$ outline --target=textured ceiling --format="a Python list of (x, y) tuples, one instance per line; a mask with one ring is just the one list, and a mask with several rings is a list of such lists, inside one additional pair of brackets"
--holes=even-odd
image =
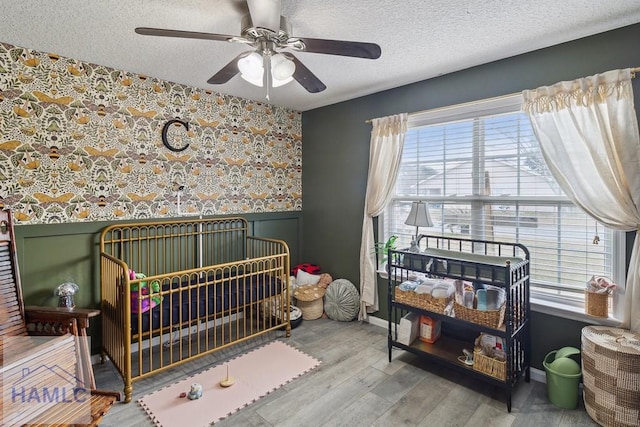
[[(304, 111), (467, 68), (635, 23), (640, 22), (640, 0), (538, 0), (534, 2), (517, 0), (404, 0), (347, 1), (343, 0), (282, 0), (282, 14), (290, 20), (293, 36), (373, 42), (382, 46), (382, 56), (378, 61), (298, 52), (297, 57), (328, 87), (324, 92), (309, 95), (296, 81), (272, 90), (271, 103)], [(247, 11), (245, 2), (240, 0), (95, 0), (0, 0), (1, 12), (0, 41), (159, 78), (254, 100), (264, 100), (264, 89), (253, 86), (236, 76), (225, 85), (208, 85), (206, 80), (247, 47), (225, 42), (141, 36), (134, 33), (134, 27), (143, 26), (240, 35), (240, 17)]]

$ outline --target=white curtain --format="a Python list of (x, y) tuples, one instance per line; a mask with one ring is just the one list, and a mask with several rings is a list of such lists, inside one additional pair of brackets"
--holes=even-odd
[(528, 113), (541, 146), (541, 150), (551, 172), (561, 187), (571, 200), (598, 221), (612, 228), (627, 231), (637, 230), (629, 267), (625, 289), (617, 291), (614, 296), (622, 305), (622, 327), (640, 332), (640, 240), (637, 235), (640, 223), (640, 142), (631, 81), (633, 76), (630, 69), (612, 71), (569, 82), (561, 82), (551, 86), (523, 92), (524, 101), (523, 109)]
[(388, 203), (394, 187), (402, 153), (407, 126), (407, 113), (372, 120), (369, 166), (365, 201), (360, 254), (360, 305), (359, 320), (366, 320), (369, 313), (377, 312), (379, 308), (376, 274), (376, 263), (374, 251), (374, 240), (373, 217), (380, 215)]

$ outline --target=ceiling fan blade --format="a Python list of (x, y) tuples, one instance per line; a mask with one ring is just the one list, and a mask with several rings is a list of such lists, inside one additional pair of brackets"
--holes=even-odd
[(266, 28), (276, 33), (280, 30), (281, 0), (247, 0), (247, 4), (249, 9), (252, 23), (254, 27)]
[(292, 54), (287, 52), (283, 52), (281, 53), (294, 62), (295, 66), (295, 70), (293, 76), (294, 79), (310, 93), (317, 93), (327, 89), (323, 82), (318, 79), (309, 69)]
[(295, 40), (299, 40), (304, 44), (303, 48), (297, 49), (304, 52), (327, 54), (372, 59), (380, 58), (381, 53), (381, 49), (379, 45), (372, 43), (358, 42), (338, 40), (332, 40), (308, 38), (294, 38), (294, 48), (296, 48), (295, 44)]
[(145, 35), (171, 37), (185, 38), (209, 40), (220, 41), (229, 41), (232, 39), (237, 39), (238, 37), (227, 35), (211, 33), (198, 32), (178, 30), (163, 29), (159, 28), (138, 27), (134, 30), (138, 34)]
[(221, 69), (213, 76), (207, 80), (207, 83), (212, 84), (222, 84), (226, 83), (237, 74), (240, 72), (238, 65), (238, 60), (252, 52), (244, 52), (239, 55)]
[(247, 2), (246, 0), (231, 0), (231, 6), (234, 11), (239, 15), (242, 16), (249, 13)]

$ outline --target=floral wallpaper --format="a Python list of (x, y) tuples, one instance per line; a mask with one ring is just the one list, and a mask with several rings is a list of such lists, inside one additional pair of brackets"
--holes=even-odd
[[(17, 225), (144, 218), (160, 218), (191, 214), (207, 215), (302, 210), (301, 161), (302, 157), (301, 116), (299, 112), (80, 61), (0, 43), (0, 205), (13, 210)], [(161, 139), (162, 128), (168, 121), (177, 118), (188, 123), (189, 127), (168, 128), (168, 134), (190, 145), (177, 153), (164, 146)]]

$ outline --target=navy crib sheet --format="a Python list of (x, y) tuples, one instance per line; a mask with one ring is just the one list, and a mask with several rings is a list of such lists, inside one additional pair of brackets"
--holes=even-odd
[[(237, 277), (225, 278), (222, 283), (218, 282), (172, 293), (164, 296), (161, 303), (148, 311), (140, 314), (132, 313), (131, 326), (132, 334), (138, 334), (140, 326), (138, 317), (142, 317), (142, 322), (140, 332), (147, 332), (151, 329), (176, 325), (188, 326), (189, 321), (217, 313), (231, 314), (229, 311), (235, 308), (278, 295), (283, 292), (283, 285), (280, 279), (265, 275), (252, 276), (246, 277), (241, 275)], [(190, 284), (212, 282), (211, 277), (207, 280), (203, 277), (199, 280), (193, 280)], [(187, 286), (189, 282), (176, 283), (171, 284), (173, 289)], [(168, 290), (168, 285), (164, 285), (162, 290)]]

